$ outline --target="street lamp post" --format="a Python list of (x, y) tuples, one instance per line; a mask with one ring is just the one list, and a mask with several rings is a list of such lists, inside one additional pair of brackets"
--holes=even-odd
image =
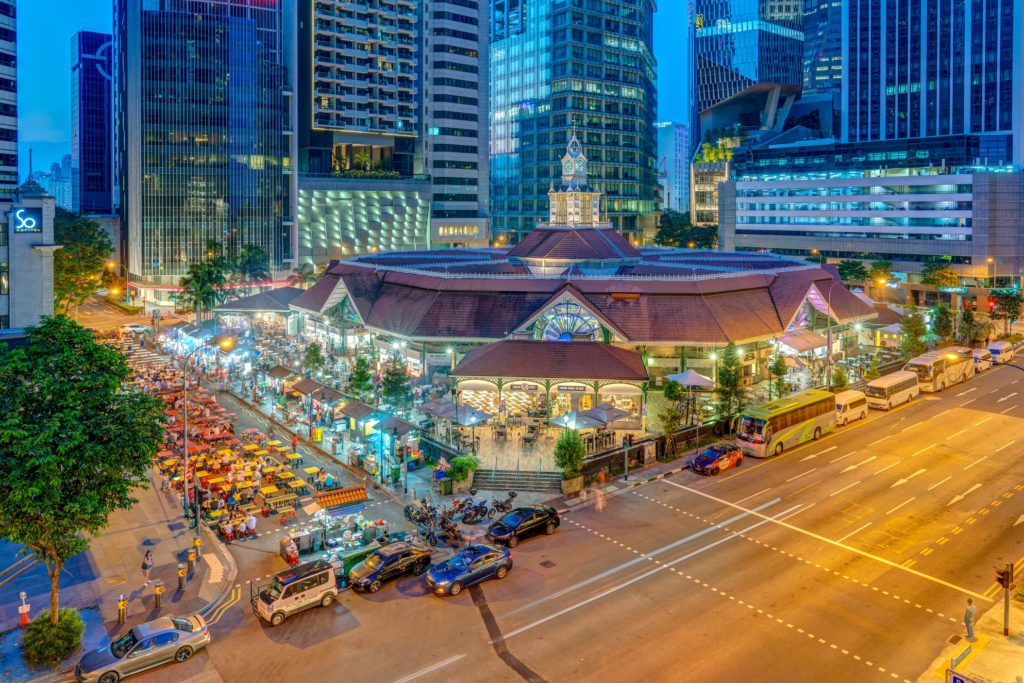
[(832, 359), (833, 344), (832, 335), (832, 320), (831, 297), (832, 290), (835, 286), (843, 284), (839, 281), (834, 281), (828, 288), (826, 296), (827, 337), (826, 342), (827, 346), (826, 359), (826, 390), (831, 389)]
[(125, 304), (129, 304), (129, 279), (127, 267), (114, 261), (110, 261), (105, 264), (108, 269), (113, 269), (115, 273), (119, 272), (122, 268), (124, 271), (124, 298)]
[[(188, 419), (188, 396), (187, 392), (190, 376), (190, 364), (193, 355), (201, 349), (213, 345), (201, 343), (185, 356), (183, 372), (182, 406), (184, 434), (183, 439), (183, 465), (182, 476), (183, 514), (185, 521), (189, 522), (189, 507), (188, 503), (189, 491), (189, 442)], [(220, 340), (216, 345), (223, 351), (228, 352), (233, 348), (235, 342), (233, 338), (228, 337)], [(196, 498), (195, 505), (195, 524), (194, 528), (198, 528), (199, 520), (197, 491), (198, 487), (194, 482), (193, 487), (193, 494)], [(194, 471), (191, 477), (195, 480)]]

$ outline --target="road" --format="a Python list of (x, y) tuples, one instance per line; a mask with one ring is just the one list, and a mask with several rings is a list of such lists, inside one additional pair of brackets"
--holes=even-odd
[[(995, 565), (1022, 560), (1024, 549), (1024, 464), (1016, 457), (1024, 440), (1024, 372), (999, 366), (959, 386), (853, 424), (775, 459), (745, 461), (740, 468), (709, 479), (688, 472), (611, 494), (602, 510), (589, 506), (567, 513), (557, 534), (526, 541), (513, 551), (515, 566), (509, 576), (443, 600), (427, 594), (420, 579), (407, 578), (373, 596), (345, 592), (336, 605), (295, 616), (276, 629), (260, 624), (248, 607), (248, 586), (285, 567), (267, 519), (260, 540), (231, 546), (240, 568), (236, 593), (213, 618), (214, 645), (186, 664), (164, 667), (145, 676), (152, 681), (328, 680), (342, 677), (359, 681), (442, 681), (725, 680), (789, 681), (934, 680), (926, 669), (950, 638), (963, 634), (961, 619), (967, 597), (973, 597), (981, 613), (993, 605)], [(401, 510), (384, 498), (367, 511), (397, 522)]]

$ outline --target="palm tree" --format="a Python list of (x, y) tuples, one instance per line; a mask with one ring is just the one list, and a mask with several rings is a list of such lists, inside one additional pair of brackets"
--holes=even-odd
[(306, 289), (317, 281), (317, 274), (316, 269), (311, 263), (306, 262), (293, 270), (288, 279), (290, 285), (301, 288)]
[(195, 312), (197, 322), (201, 322), (203, 312), (208, 312), (225, 300), (227, 279), (226, 273), (213, 259), (203, 262), (190, 264), (187, 273), (181, 279), (179, 283), (181, 290), (180, 298), (182, 303)]
[(360, 151), (355, 154), (353, 159), (355, 166), (369, 172), (371, 163), (371, 158), (369, 153), (365, 151)]

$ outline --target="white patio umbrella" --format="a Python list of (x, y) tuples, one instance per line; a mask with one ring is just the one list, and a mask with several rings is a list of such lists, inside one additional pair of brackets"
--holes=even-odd
[(548, 420), (548, 422), (565, 428), (574, 430), (597, 427), (602, 422), (578, 412), (573, 411)]
[(687, 387), (714, 387), (714, 381), (702, 375), (691, 369), (689, 369), (684, 372), (666, 376), (666, 379)]
[(602, 403), (595, 407), (581, 413), (580, 414), (585, 417), (596, 420), (603, 424), (608, 424), (615, 421), (630, 415), (628, 411), (616, 407), (609, 403)]

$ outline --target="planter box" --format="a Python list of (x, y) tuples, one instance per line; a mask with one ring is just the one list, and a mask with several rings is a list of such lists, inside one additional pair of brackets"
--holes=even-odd
[(562, 479), (561, 484), (561, 490), (564, 495), (570, 495), (578, 493), (584, 488), (584, 476), (580, 476), (568, 479)]
[(462, 481), (452, 481), (452, 493), (455, 494), (468, 492), (473, 487), (474, 471), (469, 471), (466, 479)]

